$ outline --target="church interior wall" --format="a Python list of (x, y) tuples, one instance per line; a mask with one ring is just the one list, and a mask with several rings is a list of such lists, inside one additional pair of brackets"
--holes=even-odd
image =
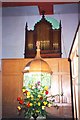
[[(21, 58), (17, 59), (3, 59), (2, 62), (2, 73), (3, 77), (2, 86), (2, 109), (3, 107), (2, 112), (3, 118), (11, 118), (18, 117), (17, 112), (17, 107), (18, 103), (17, 101), (17, 97), (22, 95), (22, 89), (21, 91), (23, 84), (23, 74), (22, 72), (25, 66), (31, 59), (24, 59)], [(57, 116), (70, 117), (72, 117), (71, 97), (70, 78), (69, 63), (68, 59), (53, 58), (49, 59), (50, 58), (46, 58), (43, 60), (47, 61), (47, 62), (51, 68), (53, 72), (51, 82), (51, 90), (53, 95), (56, 94), (64, 92), (63, 93), (63, 97), (56, 98), (56, 102), (59, 104), (60, 108), (61, 109), (53, 111), (53, 113), (50, 113)], [(50, 110), (47, 111), (50, 112)], [(55, 86), (55, 90), (54, 88)]]

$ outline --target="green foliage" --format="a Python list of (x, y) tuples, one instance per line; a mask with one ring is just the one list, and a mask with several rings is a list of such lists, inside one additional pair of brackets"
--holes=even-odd
[(36, 115), (41, 116), (45, 116), (46, 114), (46, 110), (45, 109), (46, 107), (50, 107), (52, 103), (52, 102), (48, 100), (48, 96), (49, 98), (48, 93), (48, 87), (46, 86), (42, 86), (40, 82), (38, 82), (34, 84), (28, 84), (28, 91), (25, 86), (22, 88), (23, 93), (24, 97), (25, 98), (19, 97), (17, 99), (19, 103), (19, 106), (17, 108), (20, 113), (23, 112), (24, 112), (24, 117), (27, 118), (25, 117), (31, 118), (31, 116)]

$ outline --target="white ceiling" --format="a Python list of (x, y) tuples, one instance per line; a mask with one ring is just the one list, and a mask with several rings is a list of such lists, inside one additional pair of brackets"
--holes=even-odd
[[(18, 6), (16, 7), (3, 7), (2, 11), (2, 15), (5, 16), (26, 16), (39, 15), (39, 11), (38, 6), (20, 6), (22, 7)], [(77, 3), (73, 4), (64, 4), (54, 5), (53, 8), (54, 14), (59, 14), (74, 13), (78, 13), (79, 9), (77, 8), (79, 7)]]

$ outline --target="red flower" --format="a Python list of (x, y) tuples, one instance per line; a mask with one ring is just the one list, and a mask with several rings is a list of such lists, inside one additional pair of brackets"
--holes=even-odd
[(44, 99), (42, 98), (44, 97), (40, 97), (40, 100)]
[(48, 92), (47, 89), (45, 93), (47, 96)]
[(28, 91), (27, 90), (23, 93), (27, 94)]
[(30, 107), (30, 103), (28, 103), (27, 105), (28, 109)]
[(20, 100), (19, 103), (22, 104), (25, 102), (22, 100)]
[(21, 97), (18, 97), (17, 100), (20, 101), (21, 99)]

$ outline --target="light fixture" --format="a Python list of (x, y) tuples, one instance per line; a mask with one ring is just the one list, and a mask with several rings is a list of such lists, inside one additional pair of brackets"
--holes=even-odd
[(36, 43), (37, 49), (37, 53), (35, 58), (29, 62), (28, 62), (23, 71), (23, 73), (37, 72), (41, 72), (50, 73), (51, 75), (52, 72), (50, 67), (47, 62), (42, 59), (40, 55), (40, 41), (37, 41), (37, 45)]

